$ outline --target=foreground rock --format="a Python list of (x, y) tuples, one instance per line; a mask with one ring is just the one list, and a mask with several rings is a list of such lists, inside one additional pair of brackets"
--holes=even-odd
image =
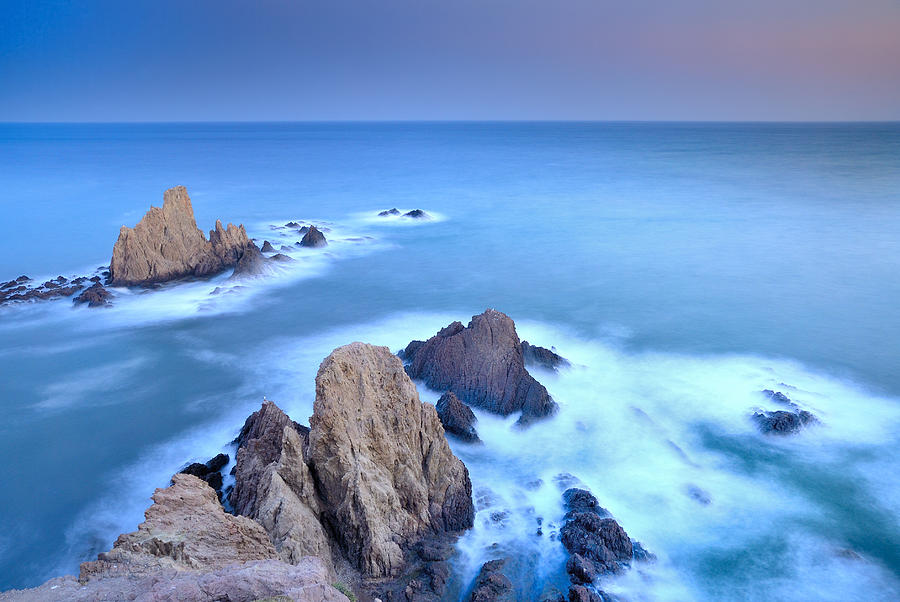
[(478, 442), (480, 439), (475, 428), (476, 418), (471, 409), (457, 398), (452, 392), (448, 391), (439, 399), (436, 405), (438, 416), (446, 432), (468, 442)]
[(808, 426), (818, 423), (818, 419), (810, 412), (802, 409), (783, 393), (767, 389), (762, 392), (767, 399), (790, 409), (784, 410), (767, 411), (763, 410), (755, 412), (752, 417), (758, 428), (762, 432), (768, 434), (787, 435), (796, 433)]
[(477, 577), (471, 594), (468, 599), (471, 602), (516, 602), (515, 591), (512, 582), (503, 572), (507, 559), (496, 559), (484, 563)]
[(324, 235), (314, 226), (310, 226), (299, 243), (301, 247), (317, 248), (327, 246), (327, 242)]
[(205, 463), (192, 463), (180, 471), (181, 474), (189, 474), (204, 480), (209, 486), (213, 488), (220, 500), (222, 499), (223, 477), (221, 471), (229, 462), (230, 458), (227, 454), (220, 453), (216, 456)]
[(256, 247), (248, 238), (243, 226), (228, 225), (225, 229), (218, 220), (208, 240), (197, 226), (189, 196), (184, 186), (178, 186), (165, 191), (163, 207), (152, 207), (134, 228), (123, 226), (114, 247), (110, 267), (110, 284), (118, 286), (148, 285), (190, 276), (205, 277), (214, 275), (236, 265), (247, 250)]
[(449, 545), (457, 533), (472, 526), (475, 517), (467, 468), (451, 452), (434, 406), (422, 403), (400, 361), (387, 348), (355, 343), (336, 349), (322, 364), (316, 378), (316, 399), (309, 429), (295, 423), (269, 401), (246, 422), (240, 436), (234, 489), (229, 497), (236, 511), (256, 519), (266, 529), (281, 558), (287, 561), (311, 553), (330, 559), (339, 574), (388, 600), (439, 599), (449, 577)]
[(403, 214), (404, 218), (405, 217), (413, 219), (417, 219), (424, 220), (431, 219), (430, 215), (424, 211), (420, 209), (416, 209)]
[(403, 359), (408, 362), (407, 371), (412, 378), (421, 379), (432, 389), (452, 391), (461, 401), (504, 416), (521, 411), (520, 424), (527, 424), (535, 419), (553, 415), (558, 408), (544, 386), (532, 377), (525, 368), (523, 352), (512, 319), (500, 312), (490, 309), (473, 318), (465, 328), (460, 322), (453, 322), (427, 341), (412, 341), (402, 353)]
[(103, 307), (111, 305), (111, 300), (114, 296), (98, 282), (93, 284), (72, 300), (76, 304), (86, 304), (90, 307)]

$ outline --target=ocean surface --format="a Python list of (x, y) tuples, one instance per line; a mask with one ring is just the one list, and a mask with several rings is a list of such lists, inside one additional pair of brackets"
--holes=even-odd
[[(258, 241), (294, 242), (270, 226), (301, 219), (329, 227), (326, 251), (294, 251), (296, 262), (284, 272), (234, 290), (227, 276), (145, 292), (121, 290), (112, 309), (73, 308), (69, 299), (0, 309), (0, 589), (30, 586), (77, 568), (141, 522), (152, 492), (188, 461), (205, 460), (224, 449), (265, 395), (303, 424), (311, 414), (317, 366), (334, 347), (357, 340), (399, 348), (492, 307), (511, 315), (522, 339), (555, 349), (573, 364), (557, 374), (532, 370), (561, 406), (558, 416), (520, 432), (508, 420), (477, 412), (484, 446), (451, 443), (471, 472), (477, 507), (476, 527), (459, 541), (456, 578), (464, 584), (485, 560), (510, 552), (536, 567), (518, 578), (525, 600), (548, 583), (565, 584), (563, 549), (551, 536), (563, 513), (556, 475), (576, 476), (658, 560), (604, 583), (605, 589), (631, 600), (897, 600), (900, 590), (900, 124), (417, 123), (270, 124), (0, 125), (0, 279), (85, 274), (107, 264), (121, 225), (134, 225), (169, 186), (187, 185), (199, 226), (208, 231), (217, 219), (243, 224)], [(815, 413), (822, 423), (792, 437), (763, 436), (749, 419), (755, 407), (768, 406), (760, 390), (777, 389)], [(388, 208), (423, 209), (435, 218), (422, 223), (374, 216)], [(439, 395), (419, 385), (421, 399), (434, 402)], [(217, 285), (235, 292), (210, 296)]]

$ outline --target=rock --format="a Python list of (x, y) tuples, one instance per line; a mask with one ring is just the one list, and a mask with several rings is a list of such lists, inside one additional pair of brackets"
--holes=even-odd
[(385, 347), (354, 343), (337, 349), (322, 363), (316, 378), (316, 399), (310, 423), (309, 453), (324, 504), (324, 518), (338, 535), (338, 542), (350, 560), (366, 575), (380, 577), (395, 575), (402, 567), (402, 549), (429, 535), (458, 532), (474, 525), (474, 512), (468, 471), (460, 460), (454, 456), (447, 443), (434, 406), (422, 403), (400, 360)]
[(473, 590), (468, 599), (471, 602), (515, 602), (516, 600), (513, 584), (507, 576), (502, 573), (508, 559), (496, 559), (484, 563), (475, 581)]
[(261, 251), (261, 252), (266, 253), (274, 253), (275, 251), (274, 247), (271, 244), (268, 240), (265, 240), (262, 246)]
[(80, 580), (84, 582), (99, 578), (144, 574), (164, 569), (195, 570), (211, 570), (223, 568), (232, 563), (277, 558), (276, 552), (263, 528), (250, 519), (225, 513), (212, 488), (194, 475), (178, 474), (173, 477), (171, 487), (156, 490), (153, 496), (154, 504), (145, 512), (145, 519), (136, 532), (120, 535), (110, 552), (100, 554), (97, 561), (86, 562), (81, 565)]
[(0, 290), (6, 289), (20, 285), (21, 285), (32, 280), (28, 276), (22, 275), (15, 279), (4, 283), (0, 286)]
[(712, 501), (708, 492), (697, 486), (690, 483), (686, 488), (687, 495), (702, 505), (709, 505)]
[(602, 518), (611, 517), (611, 514), (607, 510), (600, 506), (597, 500), (589, 491), (582, 489), (573, 487), (566, 490), (563, 494), (564, 505), (567, 511), (565, 518), (570, 518), (579, 513), (586, 512), (591, 512)]
[(72, 300), (74, 304), (86, 304), (90, 307), (102, 307), (111, 305), (111, 301), (113, 294), (103, 287), (99, 282), (95, 282)]
[(286, 223), (285, 226), (288, 227), (294, 228), (299, 226), (300, 224), (296, 222), (292, 221), (290, 221)]
[(403, 216), (408, 218), (417, 219), (431, 219), (430, 215), (424, 211), (420, 209), (415, 209), (404, 214)]
[(448, 391), (439, 400), (436, 405), (438, 416), (446, 432), (454, 435), (465, 441), (474, 442), (480, 441), (474, 425), (477, 420), (471, 409), (457, 398), (452, 392)]
[(110, 284), (114, 286), (148, 285), (190, 276), (204, 277), (216, 274), (236, 264), (251, 244), (243, 227), (230, 224), (225, 229), (219, 220), (208, 241), (196, 224), (189, 196), (183, 185), (166, 190), (162, 208), (152, 207), (134, 228), (122, 227), (114, 247), (109, 272)]
[(267, 268), (266, 266), (267, 260), (261, 253), (257, 246), (250, 241), (235, 266), (232, 278), (241, 277), (250, 277), (257, 276), (267, 273)]
[(309, 231), (310, 226), (303, 226), (298, 229), (298, 233), (303, 234), (304, 234)]
[(421, 379), (432, 389), (452, 391), (463, 402), (504, 416), (516, 412), (523, 412), (518, 423), (524, 425), (535, 419), (553, 415), (558, 408), (546, 389), (527, 372), (519, 340), (512, 319), (500, 312), (489, 309), (480, 315), (474, 316), (466, 328), (459, 321), (451, 324), (424, 343), (414, 341), (404, 350), (403, 357), (408, 362), (407, 371), (412, 378)]
[(278, 253), (268, 258), (272, 261), (280, 262), (284, 263), (285, 262), (291, 262), (295, 260), (291, 257), (282, 253)]
[(766, 411), (762, 411), (754, 413), (753, 418), (761, 432), (766, 433), (786, 435), (798, 432), (805, 427), (809, 425), (818, 422), (814, 415), (807, 411), (801, 410), (794, 412), (779, 410), (774, 412)]
[(393, 209), (387, 210), (379, 211), (378, 216), (383, 217), (400, 215), (401, 212), (396, 208), (391, 208)]
[(314, 248), (323, 247), (327, 245), (327, 242), (324, 235), (314, 226), (310, 226), (308, 231), (305, 234), (300, 242), (300, 246)]
[(605, 595), (601, 592), (594, 591), (583, 585), (572, 585), (569, 590), (568, 602), (612, 602), (613, 599)]
[(790, 407), (795, 407), (795, 404), (786, 395), (781, 392), (776, 392), (772, 390), (766, 389), (761, 392), (765, 395), (767, 399), (786, 405)]
[(102, 282), (102, 279), (98, 276), (94, 276), (90, 278), (89, 277), (89, 281), (96, 283), (98, 283)]
[(222, 495), (223, 478), (220, 471), (228, 464), (230, 457), (226, 454), (221, 453), (208, 461), (204, 464), (198, 463), (193, 463), (181, 470), (179, 474), (188, 474), (199, 478), (203, 480), (216, 491), (218, 497), (221, 501)]
[(566, 359), (561, 357), (553, 351), (542, 347), (532, 345), (526, 341), (522, 341), (521, 345), (524, 361), (526, 366), (531, 365), (539, 366), (547, 369), (556, 370), (560, 367), (570, 366), (570, 363)]
[(291, 247), (287, 245), (281, 245), (280, 249), (279, 250), (283, 252), (288, 252), (288, 253), (293, 251), (295, 250)]

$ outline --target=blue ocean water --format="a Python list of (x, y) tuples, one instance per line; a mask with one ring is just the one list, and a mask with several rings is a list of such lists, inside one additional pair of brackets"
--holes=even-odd
[[(185, 462), (210, 457), (226, 444), (265, 394), (303, 423), (311, 412), (317, 365), (334, 347), (356, 339), (397, 348), (492, 306), (515, 318), (522, 338), (557, 349), (575, 365), (557, 375), (535, 373), (562, 407), (559, 416), (520, 434), (505, 420), (478, 414), (484, 447), (453, 446), (470, 470), (480, 507), (476, 528), (460, 542), (459, 578), (469, 578), (499, 547), (538, 562), (529, 593), (563, 577), (560, 545), (534, 535), (534, 513), (551, 522), (562, 513), (553, 477), (563, 471), (581, 478), (630, 533), (658, 555), (658, 563), (618, 578), (605, 588), (633, 599), (895, 599), (900, 593), (900, 316), (900, 124), (419, 123), (272, 124), (0, 125), (0, 278), (70, 276), (107, 264), (120, 225), (133, 225), (169, 186), (187, 185), (200, 227), (209, 230), (216, 219), (243, 223), (260, 241), (278, 234), (269, 227), (295, 218), (328, 223), (333, 243), (326, 252), (301, 254), (294, 269), (222, 300), (208, 294), (225, 279), (141, 294), (124, 292), (110, 310), (73, 309), (68, 301), (0, 309), (0, 458), (0, 589), (29, 586), (76, 568), (140, 522), (151, 493)], [(789, 440), (761, 436), (748, 419), (764, 388), (779, 389), (819, 414), (823, 424)], [(421, 224), (374, 218), (378, 210), (422, 208), (437, 218)], [(510, 512), (505, 523), (489, 520), (498, 509)], [(689, 494), (699, 488), (711, 501), (703, 505)], [(536, 492), (524, 486), (536, 477), (545, 482)], [(423, 400), (437, 396), (419, 386)]]

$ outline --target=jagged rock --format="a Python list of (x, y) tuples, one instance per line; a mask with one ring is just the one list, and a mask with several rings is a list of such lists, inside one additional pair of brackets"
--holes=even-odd
[(784, 435), (798, 432), (805, 427), (818, 421), (815, 416), (806, 410), (798, 410), (795, 412), (780, 410), (776, 411), (762, 411), (754, 413), (753, 418), (761, 432)]
[(431, 219), (430, 215), (424, 211), (420, 209), (415, 209), (404, 214), (404, 217), (415, 219)]
[(239, 277), (258, 276), (267, 272), (266, 265), (267, 260), (261, 253), (254, 243), (250, 242), (237, 262), (235, 266), (232, 278)]
[(180, 471), (180, 474), (190, 474), (203, 480), (216, 491), (220, 500), (222, 495), (223, 478), (220, 471), (228, 464), (230, 458), (227, 454), (221, 453), (216, 456), (205, 463), (192, 463)]
[(167, 190), (164, 194), (164, 202), (162, 208), (152, 207), (134, 228), (122, 227), (114, 247), (109, 272), (110, 285), (117, 286), (147, 285), (190, 276), (211, 276), (235, 265), (251, 244), (243, 227), (230, 224), (225, 229), (218, 220), (208, 240), (197, 226), (187, 191), (182, 185)]
[(522, 341), (521, 345), (524, 361), (526, 365), (534, 365), (553, 370), (570, 365), (569, 361), (555, 353), (554, 351), (538, 346), (532, 345), (526, 341)]
[(261, 600), (304, 602), (347, 602), (347, 598), (333, 586), (328, 571), (319, 558), (307, 557), (293, 566), (277, 560), (260, 560), (231, 564), (223, 568), (207, 571), (161, 569), (150, 573), (132, 574), (125, 572), (93, 579), (84, 584), (70, 576), (53, 579), (36, 588), (25, 590), (13, 590), (0, 594), (0, 602), (88, 602), (109, 601), (173, 602), (177, 601), (206, 602), (252, 602)]
[(474, 514), (468, 471), (460, 460), (454, 456), (446, 441), (434, 406), (422, 403), (400, 360), (385, 347), (354, 343), (335, 350), (321, 365), (316, 378), (316, 399), (310, 423), (309, 455), (324, 503), (324, 517), (338, 536), (342, 549), (364, 574), (371, 576), (395, 576), (402, 568), (404, 547), (432, 534), (457, 532), (473, 526)]
[(110, 301), (113, 295), (98, 282), (96, 282), (86, 289), (73, 299), (74, 304), (86, 304), (90, 307), (99, 307), (108, 306), (112, 303)]
[(290, 221), (285, 224), (286, 227), (298, 227), (300, 224), (296, 222), (292, 221)]
[(293, 251), (295, 250), (291, 247), (287, 245), (281, 245), (280, 249), (279, 250), (283, 252), (288, 252), (288, 253)]
[(471, 409), (457, 398), (452, 392), (448, 391), (439, 400), (436, 405), (438, 416), (446, 432), (454, 435), (465, 441), (474, 442), (481, 441), (474, 426), (477, 420)]
[(521, 411), (520, 424), (524, 425), (535, 419), (552, 415), (558, 408), (546, 389), (527, 372), (519, 340), (512, 319), (500, 312), (490, 309), (473, 318), (466, 328), (457, 321), (444, 328), (426, 342), (412, 341), (403, 352), (404, 360), (408, 361), (407, 371), (412, 378), (421, 379), (432, 389), (452, 391), (462, 401), (504, 416)]
[(324, 235), (314, 226), (310, 226), (300, 242), (300, 246), (305, 247), (317, 248), (326, 246), (327, 242)]
[(583, 585), (572, 585), (569, 590), (568, 602), (613, 602), (614, 598), (609, 597), (602, 592), (596, 592)]
[(291, 257), (282, 253), (278, 253), (268, 258), (272, 261), (281, 262), (291, 262), (295, 260)]
[(378, 216), (383, 217), (400, 215), (401, 212), (396, 208), (391, 208), (393, 209), (387, 210), (379, 211)]
[(1, 290), (21, 285), (32, 280), (30, 278), (24, 275), (22, 275), (17, 278), (9, 281), (0, 285), (0, 290)]
[(264, 253), (273, 253), (276, 251), (275, 250), (271, 243), (267, 240), (265, 240), (260, 250)]
[(172, 478), (172, 487), (157, 489), (153, 496), (154, 504), (145, 512), (145, 519), (136, 532), (120, 535), (111, 551), (99, 555), (96, 561), (86, 562), (81, 565), (80, 580), (84, 582), (99, 578), (144, 574), (164, 569), (195, 570), (215, 570), (236, 562), (277, 558), (276, 552), (263, 528), (248, 518), (226, 514), (211, 487), (194, 475), (178, 474)]
[(509, 578), (502, 573), (508, 559), (496, 559), (484, 563), (476, 579), (473, 590), (468, 599), (471, 602), (515, 602), (516, 598), (513, 585)]
[[(570, 562), (567, 568), (574, 583), (587, 583), (596, 581), (597, 575), (619, 572), (624, 564), (629, 563), (633, 557), (633, 547), (630, 539), (620, 525), (601, 507), (590, 493), (579, 489), (568, 489), (564, 495), (567, 510), (566, 521), (560, 532), (560, 540), (571, 556), (579, 555), (580, 559)], [(592, 572), (588, 578), (583, 575), (586, 571)]]
[(781, 392), (776, 392), (770, 389), (766, 389), (761, 392), (765, 395), (767, 399), (792, 407), (797, 406), (791, 400), (791, 399)]
[(575, 515), (582, 512), (591, 512), (602, 518), (611, 517), (611, 514), (604, 508), (600, 506), (598, 500), (589, 491), (582, 489), (573, 487), (566, 490), (563, 494), (563, 499), (567, 512), (564, 518), (571, 518)]

